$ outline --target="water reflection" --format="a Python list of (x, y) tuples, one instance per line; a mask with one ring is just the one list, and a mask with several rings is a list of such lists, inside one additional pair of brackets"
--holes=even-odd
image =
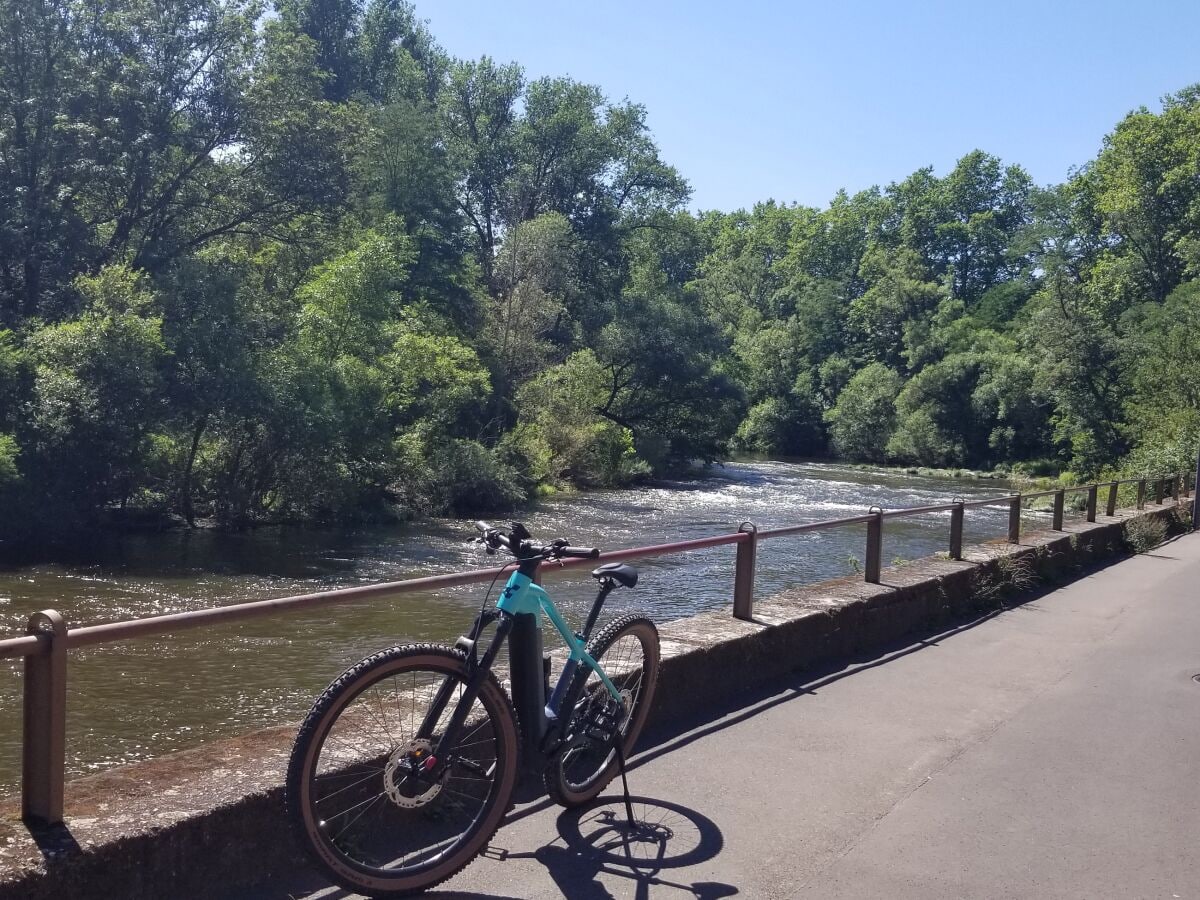
[[(81, 650), (70, 657), (69, 764), (75, 775), (264, 725), (297, 719), (320, 689), (343, 667), (369, 652), (400, 641), (451, 639), (461, 632), (481, 598), (482, 586), (470, 586)], [(343, 530), (265, 529), (244, 535), (208, 531), (98, 538), (0, 569), (0, 635), (20, 634), (30, 613), (53, 606), (75, 626), (330, 588), (481, 567), (486, 564), (467, 521), (435, 520), (399, 527)], [(767, 461), (726, 465), (705, 479), (549, 499), (522, 515), (534, 534), (608, 549), (703, 537), (734, 530), (742, 520), (769, 527), (858, 514), (873, 504), (894, 509), (1005, 493), (997, 482), (930, 479), (852, 470), (830, 465)], [(730, 604), (733, 548), (722, 547), (640, 563), (644, 573), (637, 590), (616, 592), (609, 601), (613, 611), (636, 607), (663, 621)], [(863, 527), (762, 542), (756, 571), (759, 597), (803, 581), (849, 574), (863, 554)], [(949, 513), (887, 522), (883, 562), (920, 557), (946, 548)], [(19, 764), (19, 662), (0, 661), (0, 786), (14, 783)], [(549, 579), (556, 600), (578, 619), (593, 595), (590, 580), (578, 573)], [(967, 541), (1002, 536), (1007, 522), (1005, 510), (971, 510), (967, 518)]]

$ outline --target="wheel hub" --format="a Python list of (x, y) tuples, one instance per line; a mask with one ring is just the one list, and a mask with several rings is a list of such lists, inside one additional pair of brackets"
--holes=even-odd
[(632, 691), (623, 688), (620, 692), (622, 711), (621, 720), (618, 727), (623, 726), (630, 715), (632, 711), (633, 703), (633, 696)]
[(444, 767), (439, 777), (423, 785), (421, 779), (428, 768), (427, 761), (432, 759), (432, 744), (426, 739), (415, 739), (393, 752), (385, 766), (384, 777), (384, 787), (389, 800), (399, 807), (409, 809), (421, 807), (433, 801), (441, 792), (449, 773), (449, 767)]

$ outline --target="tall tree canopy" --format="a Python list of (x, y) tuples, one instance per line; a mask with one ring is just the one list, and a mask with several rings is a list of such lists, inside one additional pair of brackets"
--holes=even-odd
[(975, 149), (941, 177), (927, 167), (888, 185), (838, 193), (824, 209), (765, 201), (748, 210), (688, 212), (689, 185), (658, 153), (643, 107), (567, 77), (528, 78), (518, 63), (451, 59), (405, 0), (110, 0), (0, 0), (0, 539), (128, 519), (244, 526), (287, 519), (330, 520), (510, 506), (550, 486), (619, 484), (718, 460), (736, 450), (923, 464), (1138, 470), (1183, 463), (1200, 434), (1200, 400), (1191, 378), (1200, 258), (1200, 86), (1128, 114), (1066, 183), (1038, 189), (1022, 168)]

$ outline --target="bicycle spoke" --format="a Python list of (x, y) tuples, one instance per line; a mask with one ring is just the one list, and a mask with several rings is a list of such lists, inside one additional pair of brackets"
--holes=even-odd
[(331, 793), (316, 799), (316, 803), (324, 803), (336, 796), (354, 788), (355, 787), (377, 777), (379, 772), (383, 771), (382, 769), (365, 776), (354, 782)]
[(366, 812), (380, 799), (387, 795), (384, 791), (369, 799), (346, 809), (339, 813), (335, 814), (334, 818), (345, 815), (361, 806), (366, 806), (363, 810), (334, 835), (332, 839), (336, 840), (351, 826), (365, 815)]

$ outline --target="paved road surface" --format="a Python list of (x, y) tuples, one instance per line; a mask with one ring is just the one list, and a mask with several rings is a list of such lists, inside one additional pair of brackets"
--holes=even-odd
[[(797, 681), (690, 730), (655, 734), (630, 776), (638, 817), (655, 826), (654, 837), (631, 843), (612, 823), (622, 815), (616, 796), (579, 817), (539, 803), (519, 806), (488, 852), (431, 898), (823, 898), (1200, 898), (1200, 685), (1191, 677), (1200, 672), (1200, 534), (1113, 566), (1028, 604), (920, 643)], [(235, 895), (240, 898), (346, 898), (313, 875), (299, 873), (293, 882)]]

